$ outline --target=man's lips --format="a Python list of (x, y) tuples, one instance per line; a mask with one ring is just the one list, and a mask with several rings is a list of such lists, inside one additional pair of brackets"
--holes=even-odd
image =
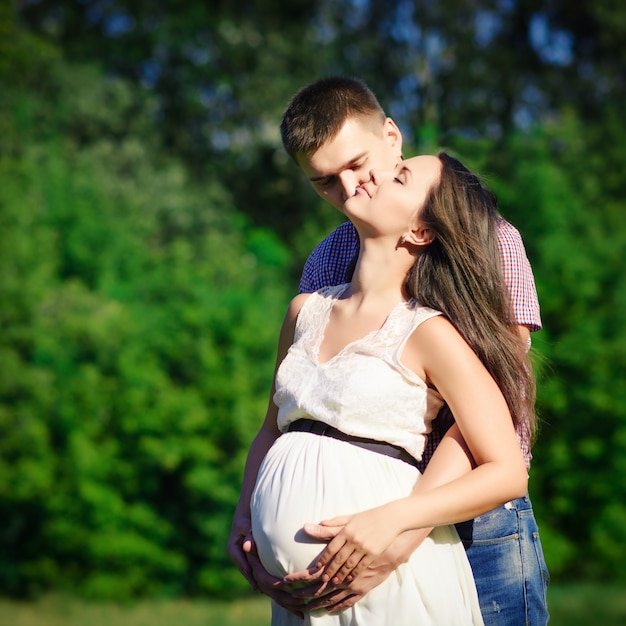
[(364, 184), (357, 186), (355, 190), (355, 194), (360, 191), (365, 192), (371, 199), (372, 195), (369, 189), (367, 188), (365, 182)]

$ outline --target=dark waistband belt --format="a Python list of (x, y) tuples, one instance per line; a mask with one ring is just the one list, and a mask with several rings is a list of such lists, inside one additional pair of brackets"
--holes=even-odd
[(317, 420), (302, 418), (291, 423), (288, 428), (289, 432), (297, 431), (300, 432), (307, 432), (336, 439), (347, 442), (362, 448), (400, 460), (417, 467), (417, 461), (405, 450), (398, 446), (377, 440), (349, 435), (323, 422)]

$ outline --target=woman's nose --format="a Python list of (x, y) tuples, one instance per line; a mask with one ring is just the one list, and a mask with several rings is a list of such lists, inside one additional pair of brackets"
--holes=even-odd
[(386, 179), (392, 173), (386, 170), (378, 169), (370, 169), (370, 179), (374, 184), (378, 185)]

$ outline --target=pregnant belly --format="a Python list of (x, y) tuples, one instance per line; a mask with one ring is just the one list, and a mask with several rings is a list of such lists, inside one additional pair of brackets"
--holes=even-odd
[(294, 432), (282, 435), (267, 454), (260, 469), (251, 502), (252, 531), (262, 563), (267, 570), (275, 576), (281, 577), (290, 572), (305, 569), (314, 562), (326, 544), (311, 539), (302, 530), (304, 523), (314, 523), (340, 515), (352, 514), (408, 495), (420, 473), (415, 468), (401, 461), (359, 448), (349, 443), (307, 433)]

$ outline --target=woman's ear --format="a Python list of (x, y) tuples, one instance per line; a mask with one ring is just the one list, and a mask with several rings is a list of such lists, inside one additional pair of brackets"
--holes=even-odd
[(431, 229), (420, 224), (417, 225), (417, 226), (406, 232), (403, 236), (405, 242), (415, 246), (426, 246), (431, 244), (434, 240), (435, 236)]

